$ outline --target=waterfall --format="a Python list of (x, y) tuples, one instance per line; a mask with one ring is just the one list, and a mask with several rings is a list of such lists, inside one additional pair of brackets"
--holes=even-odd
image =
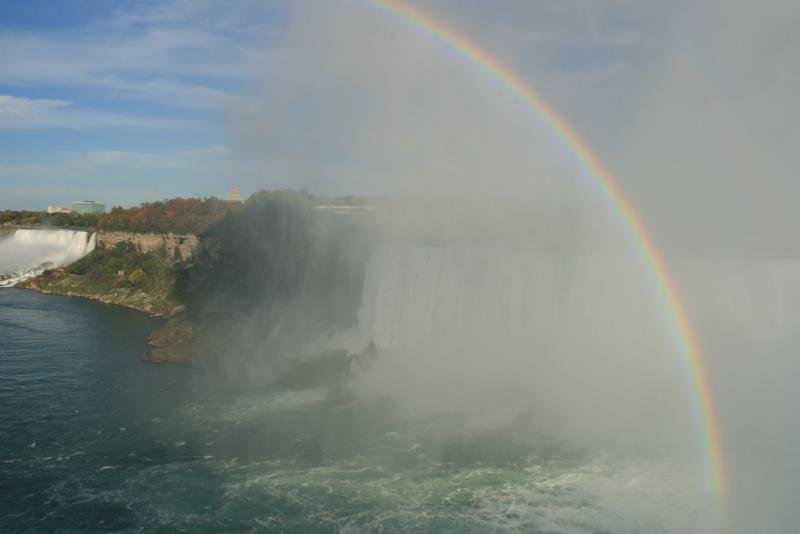
[[(358, 320), (349, 350), (360, 350), (372, 341), (380, 353), (369, 386), (378, 394), (393, 394), (419, 411), (441, 406), (449, 409), (493, 405), (517, 391), (515, 399), (532, 400), (539, 411), (575, 426), (581, 433), (594, 425), (603, 427), (597, 432), (622, 436), (644, 427), (663, 443), (688, 432), (686, 413), (692, 413), (689, 376), (670, 316), (640, 258), (620, 253), (560, 252), (486, 246), (385, 244), (374, 250), (367, 265)], [(770, 385), (784, 387), (780, 378), (751, 370), (752, 362), (761, 362), (765, 368), (783, 368), (800, 340), (800, 258), (746, 258), (681, 256), (669, 260), (710, 373), (721, 381), (716, 390), (721, 403), (735, 397), (724, 385), (747, 383), (754, 396), (768, 397)], [(754, 377), (761, 377), (756, 386), (748, 383)], [(746, 376), (735, 369), (751, 369)]]
[(412, 350), (420, 344), (440, 343), (444, 340), (466, 340), (468, 345), (489, 343), (493, 346), (511, 343), (531, 347), (547, 346), (562, 337), (564, 341), (575, 342), (574, 334), (580, 330), (582, 340), (610, 337), (631, 338), (628, 329), (653, 330), (647, 323), (657, 319), (659, 313), (654, 292), (636, 259), (619, 255), (554, 253), (533, 250), (482, 246), (454, 246), (384, 245), (375, 251), (368, 263), (357, 330), (363, 341), (372, 340), (379, 346), (405, 351)]
[(0, 287), (9, 286), (40, 273), (45, 269), (63, 266), (67, 265), (81, 258), (93, 250), (96, 245), (96, 234), (84, 231), (32, 229), (19, 229), (12, 235), (0, 241)]
[(458, 413), (470, 418), (494, 409), (507, 415), (533, 408), (540, 417), (571, 426), (565, 433), (623, 436), (632, 428), (651, 427), (650, 421), (669, 421), (665, 426), (682, 432), (686, 401), (682, 366), (676, 365), (675, 346), (657, 291), (637, 256), (618, 253), (552, 251), (523, 246), (445, 244), (441, 245), (385, 244), (374, 250), (367, 267), (353, 346), (357, 351), (374, 341), (378, 355), (370, 375), (360, 385), (370, 394), (391, 396), (412, 413)]
[[(462, 246), (382, 245), (372, 255), (368, 263), (358, 320), (359, 342), (374, 341), (378, 346), (405, 351), (452, 337), (483, 340), (496, 344), (515, 339), (527, 346), (540, 347), (546, 341), (573, 345), (582, 340), (589, 346), (635, 338), (651, 341), (660, 334), (669, 335), (670, 320), (649, 274), (638, 258), (618, 253), (566, 253), (483, 246)], [(711, 343), (722, 332), (748, 337), (753, 343), (788, 342), (800, 328), (800, 316), (796, 311), (800, 296), (800, 258), (698, 258), (684, 256), (673, 258), (670, 264), (681, 290), (682, 297), (699, 335)]]

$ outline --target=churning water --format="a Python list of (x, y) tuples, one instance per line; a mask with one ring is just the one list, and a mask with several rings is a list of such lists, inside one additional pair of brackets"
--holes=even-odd
[(180, 367), (149, 365), (141, 361), (145, 334), (158, 323), (132, 311), (76, 300), (10, 289), (0, 293), (0, 531), (35, 529), (243, 531), (481, 531), (515, 528), (533, 532), (701, 532), (708, 524), (707, 500), (696, 492), (693, 473), (665, 462), (573, 447), (539, 430), (524, 417), (472, 431), (458, 416), (409, 416), (396, 409), (389, 400), (341, 402), (331, 400), (324, 389), (232, 388), (213, 386), (201, 370)]

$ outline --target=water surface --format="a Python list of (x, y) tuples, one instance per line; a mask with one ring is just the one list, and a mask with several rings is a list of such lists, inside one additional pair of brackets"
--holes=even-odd
[(201, 370), (142, 362), (146, 335), (160, 323), (134, 311), (81, 300), (10, 289), (0, 293), (0, 530), (225, 531), (331, 532), (350, 531), (428, 531), (479, 532), (503, 530), (582, 533), (699, 531), (708, 525), (704, 499), (695, 494), (691, 479), (666, 463), (619, 458), (607, 452), (579, 450), (538, 432), (535, 425), (516, 424), (487, 431), (470, 430), (458, 417), (418, 418), (398, 415), (389, 403), (331, 400), (326, 389), (288, 390), (218, 384)]

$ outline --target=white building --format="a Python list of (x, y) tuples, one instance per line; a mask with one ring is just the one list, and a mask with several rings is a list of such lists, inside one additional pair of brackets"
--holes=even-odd
[(71, 213), (73, 209), (69, 208), (64, 208), (60, 207), (48, 206), (47, 211), (48, 214), (61, 213)]
[(105, 213), (105, 205), (91, 200), (83, 200), (83, 201), (72, 202), (72, 210), (80, 214), (101, 213)]

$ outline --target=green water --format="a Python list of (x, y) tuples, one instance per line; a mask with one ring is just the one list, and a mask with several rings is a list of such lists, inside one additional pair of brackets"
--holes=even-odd
[(689, 478), (667, 463), (622, 458), (606, 451), (572, 447), (523, 423), (477, 429), (459, 416), (428, 418), (399, 413), (389, 400), (333, 402), (325, 389), (275, 389), (223, 384), (201, 370), (143, 363), (145, 335), (159, 323), (134, 312), (80, 300), (48, 296), (17, 290), (2, 290), (0, 298), (0, 531), (107, 531), (276, 532), (478, 532), (511, 530), (549, 533), (690, 532), (707, 530), (707, 504), (696, 496)]

